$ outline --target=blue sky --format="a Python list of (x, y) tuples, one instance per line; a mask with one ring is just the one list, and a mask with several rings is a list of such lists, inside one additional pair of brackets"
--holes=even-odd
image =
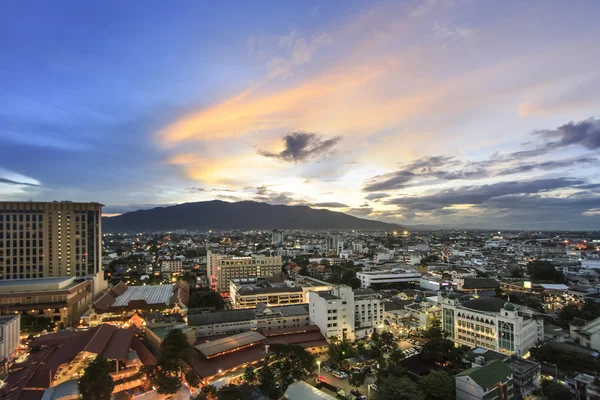
[(597, 47), (599, 3), (594, 1), (544, 1), (416, 0), (397, 2), (143, 2), (39, 2), (35, 6), (17, 2), (5, 6), (0, 17), (0, 195), (1, 199), (99, 201), (106, 205), (107, 215), (150, 206), (212, 199), (265, 201), (275, 204), (306, 204), (392, 222), (489, 228), (596, 229), (600, 221), (600, 185), (598, 157), (600, 146), (600, 78)]

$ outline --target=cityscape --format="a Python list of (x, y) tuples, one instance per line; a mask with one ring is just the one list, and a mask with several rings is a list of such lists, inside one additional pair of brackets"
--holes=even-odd
[(7, 2), (0, 13), (0, 354), (0, 400), (600, 400), (600, 81), (598, 48), (600, 3), (592, 0), (405, 0), (276, 2), (272, 1), (82, 2)]

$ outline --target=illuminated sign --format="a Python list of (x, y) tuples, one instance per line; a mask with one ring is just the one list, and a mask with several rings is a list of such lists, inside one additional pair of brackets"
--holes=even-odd
[(532, 287), (532, 283), (529, 281), (524, 281), (524, 288), (527, 289), (531, 289)]

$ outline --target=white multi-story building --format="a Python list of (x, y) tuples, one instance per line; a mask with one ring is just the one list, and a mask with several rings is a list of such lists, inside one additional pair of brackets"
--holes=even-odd
[(361, 282), (361, 288), (367, 288), (375, 284), (409, 282), (419, 282), (422, 274), (411, 268), (396, 268), (389, 270), (374, 270), (358, 272), (356, 276)]
[(7, 360), (10, 360), (15, 353), (20, 344), (20, 315), (8, 315), (0, 317), (0, 362)]
[(282, 273), (282, 260), (281, 256), (276, 256), (254, 255), (242, 257), (226, 256), (213, 253), (210, 250), (207, 254), (207, 274), (208, 280), (212, 289), (219, 292), (229, 292), (230, 288), (230, 281), (234, 279), (242, 279), (262, 277), (279, 280)]
[(348, 286), (334, 286), (330, 292), (309, 292), (309, 314), (310, 324), (317, 325), (325, 338), (334, 337), (340, 340), (344, 339), (353, 340), (370, 335), (374, 329), (383, 326), (384, 314), (384, 308), (379, 295), (371, 290), (358, 290), (354, 291)]
[(581, 267), (587, 269), (600, 269), (600, 259), (585, 259), (581, 261)]
[(164, 273), (181, 273), (183, 269), (183, 265), (182, 260), (176, 259), (169, 259), (165, 260), (161, 260), (161, 271)]
[(518, 307), (511, 303), (495, 297), (479, 297), (475, 294), (474, 298), (460, 304), (454, 291), (447, 294), (439, 292), (438, 300), (442, 307), (442, 327), (456, 343), (473, 347), (481, 347), (503, 353), (522, 357), (539, 341), (543, 341), (544, 337), (543, 319), (533, 310), (522, 307)]

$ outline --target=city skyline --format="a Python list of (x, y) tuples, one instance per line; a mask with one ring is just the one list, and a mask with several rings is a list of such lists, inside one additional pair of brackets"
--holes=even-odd
[(100, 7), (74, 2), (28, 6), (12, 3), (0, 19), (0, 106), (0, 134), (4, 151), (0, 167), (0, 197), (4, 200), (65, 200), (102, 202), (108, 215), (161, 205), (217, 199), (226, 201), (255, 200), (273, 204), (306, 205), (409, 226), (418, 224), (508, 229), (594, 229), (600, 222), (600, 188), (598, 152), (600, 145), (600, 75), (597, 70), (598, 5), (594, 2), (491, 2), (472, 0), (428, 0), (399, 2), (222, 3), (218, 6), (193, 2), (132, 4), (109, 2)]

